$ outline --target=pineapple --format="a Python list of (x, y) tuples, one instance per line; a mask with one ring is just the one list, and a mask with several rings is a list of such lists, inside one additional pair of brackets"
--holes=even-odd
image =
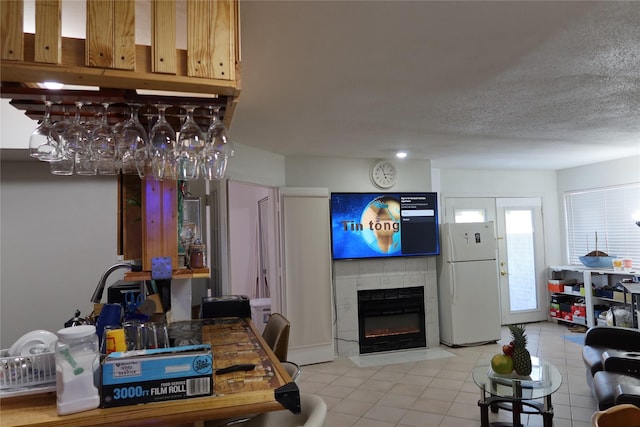
[(524, 324), (518, 324), (514, 325), (508, 325), (513, 338), (514, 348), (512, 355), (514, 369), (518, 375), (522, 375), (525, 376), (530, 374), (532, 370), (532, 366), (530, 354), (526, 348), (527, 342), (526, 330)]

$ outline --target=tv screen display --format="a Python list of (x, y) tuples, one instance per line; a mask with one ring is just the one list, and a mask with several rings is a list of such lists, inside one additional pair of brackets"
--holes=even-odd
[(438, 231), (437, 192), (412, 193), (331, 193), (332, 254), (334, 260), (391, 257), (439, 255), (440, 249)]

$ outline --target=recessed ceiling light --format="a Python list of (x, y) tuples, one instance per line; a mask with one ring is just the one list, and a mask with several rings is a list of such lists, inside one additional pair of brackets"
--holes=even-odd
[(407, 157), (407, 153), (405, 152), (401, 151), (396, 153), (396, 157), (402, 159), (402, 158), (406, 158)]

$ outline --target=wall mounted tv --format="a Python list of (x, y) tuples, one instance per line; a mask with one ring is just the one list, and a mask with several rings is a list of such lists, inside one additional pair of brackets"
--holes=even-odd
[(434, 256), (440, 253), (438, 226), (437, 192), (412, 192), (410, 193), (331, 193), (331, 202), (332, 252), (333, 260), (414, 256)]

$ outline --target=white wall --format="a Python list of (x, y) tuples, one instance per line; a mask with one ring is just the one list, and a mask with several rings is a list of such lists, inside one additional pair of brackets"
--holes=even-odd
[(562, 263), (562, 252), (558, 241), (560, 219), (558, 209), (556, 171), (467, 170), (453, 169), (440, 170), (434, 168), (433, 173), (437, 178), (440, 187), (433, 190), (439, 192), (440, 200), (444, 197), (538, 197), (542, 198), (545, 244), (546, 264)]
[(613, 186), (640, 182), (640, 155), (632, 157), (589, 165), (561, 170), (557, 172), (557, 188), (560, 206), (563, 206), (562, 197), (564, 192), (576, 190), (601, 188)]
[[(634, 183), (640, 183), (640, 155), (633, 157), (594, 164), (586, 166), (571, 168), (558, 171), (557, 200), (559, 207), (559, 217), (563, 219), (565, 215), (564, 196), (565, 192), (578, 190), (603, 188)], [(566, 256), (567, 236), (564, 220), (561, 220), (558, 245), (563, 249), (563, 260), (560, 264), (567, 264)]]
[[(316, 157), (312, 158), (292, 157), (287, 157), (285, 162), (286, 168), (286, 185), (292, 187), (318, 187), (327, 188), (332, 192), (356, 192), (381, 191), (370, 183), (369, 172), (373, 159), (332, 158)], [(387, 191), (431, 191), (430, 160), (409, 160), (405, 159), (395, 161), (398, 169), (398, 180), (396, 185)]]
[[(0, 193), (0, 225), (1, 229), (0, 276), (1, 347), (5, 349), (24, 333), (38, 328), (56, 332), (78, 309), (87, 316), (93, 308), (90, 299), (103, 271), (116, 261), (117, 203), (117, 182), (115, 177), (56, 177), (51, 175), (47, 164), (35, 160), (24, 162), (2, 162)], [(110, 276), (109, 284), (121, 278), (123, 274)]]
[(26, 116), (23, 111), (17, 109), (9, 104), (9, 100), (5, 99), (0, 99), (0, 148), (5, 149), (17, 149), (21, 148), (28, 149), (29, 145), (29, 138), (32, 132), (36, 128), (37, 123)]

